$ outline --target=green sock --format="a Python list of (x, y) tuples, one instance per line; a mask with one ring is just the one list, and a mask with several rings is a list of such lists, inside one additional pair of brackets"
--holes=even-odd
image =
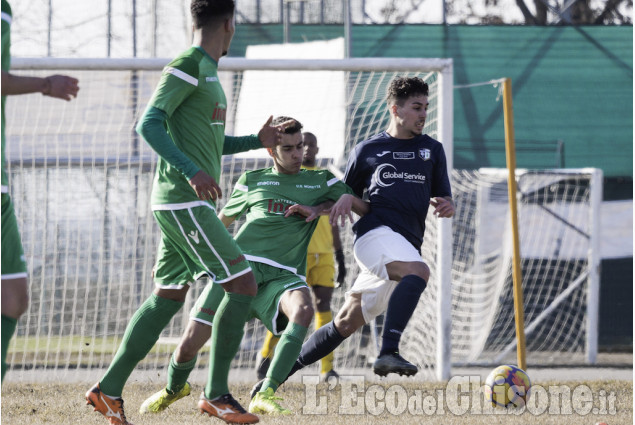
[(280, 384), (285, 381), (300, 353), (304, 339), (308, 331), (308, 328), (295, 323), (289, 322), (282, 335), (275, 350), (274, 355), (265, 380), (260, 391), (263, 392), (268, 388), (272, 388), (275, 392)]
[(174, 353), (169, 361), (168, 378), (166, 390), (172, 394), (179, 392), (184, 387), (191, 372), (194, 368), (197, 360), (197, 355), (190, 361), (179, 363), (175, 360)]
[(15, 331), (17, 324), (17, 319), (7, 316), (1, 314), (1, 330), (0, 328), (1, 336), (1, 381), (3, 382), (5, 374), (7, 370), (8, 366), (6, 362), (6, 359), (10, 341)]
[(228, 376), (232, 361), (240, 345), (244, 331), (244, 326), (250, 311), (250, 306), (254, 297), (246, 295), (233, 293), (226, 293), (215, 314), (212, 330), (209, 372), (209, 377), (205, 389), (205, 396), (209, 399), (213, 399), (225, 394), (229, 393), (228, 384)]
[(184, 303), (163, 298), (153, 294), (139, 307), (128, 324), (122, 341), (113, 360), (104, 376), (100, 382), (100, 389), (104, 394), (114, 397), (121, 396), (124, 385), (137, 364), (145, 357), (155, 344), (163, 330)]

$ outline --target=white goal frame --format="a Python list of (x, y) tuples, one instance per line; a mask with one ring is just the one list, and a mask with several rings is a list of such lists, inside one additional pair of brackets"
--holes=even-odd
[[(260, 60), (237, 58), (223, 58), (219, 64), (219, 71), (234, 71), (267, 70), (284, 72), (289, 71), (307, 71), (311, 70), (334, 71), (419, 72), (437, 72), (438, 93), (437, 98), (438, 107), (437, 138), (444, 146), (449, 173), (453, 168), (453, 59), (371, 58), (299, 60)], [(448, 380), (451, 375), (451, 335), (452, 323), (451, 318), (452, 294), (451, 290), (452, 258), (452, 227), (451, 220), (440, 220), (439, 230), (437, 234), (437, 253), (436, 261), (438, 288), (439, 294), (435, 308), (437, 317), (436, 332), (436, 361), (434, 366), (436, 378), (440, 380)], [(70, 71), (139, 70), (160, 71), (170, 60), (159, 58), (146, 59), (142, 58), (127, 59), (105, 58), (12, 58), (12, 70), (19, 71), (31, 70)]]

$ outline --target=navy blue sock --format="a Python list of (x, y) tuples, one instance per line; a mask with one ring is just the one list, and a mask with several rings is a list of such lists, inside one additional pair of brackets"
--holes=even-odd
[(416, 275), (407, 275), (397, 284), (390, 298), (386, 313), (382, 338), (382, 347), (380, 352), (380, 356), (385, 354), (398, 352), (400, 339), (402, 334), (416, 307), (421, 296), (427, 285), (426, 281), (422, 278)]
[(300, 354), (288, 376), (290, 376), (297, 371), (321, 359), (336, 349), (346, 338), (341, 335), (334, 326), (334, 322), (332, 321), (321, 327), (311, 334), (309, 338), (303, 344)]

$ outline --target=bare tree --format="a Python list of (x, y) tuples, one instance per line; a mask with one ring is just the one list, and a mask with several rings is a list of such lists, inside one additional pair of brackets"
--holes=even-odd
[(524, 17), (526, 24), (533, 25), (562, 24), (580, 25), (587, 24), (601, 25), (616, 24), (632, 24), (632, 20), (631, 16), (622, 14), (619, 10), (619, 6), (624, 5), (631, 9), (633, 4), (632, 0), (608, 0), (598, 5), (593, 6), (591, 0), (571, 0), (567, 1), (533, 0), (536, 13), (532, 14), (524, 0), (515, 0)]

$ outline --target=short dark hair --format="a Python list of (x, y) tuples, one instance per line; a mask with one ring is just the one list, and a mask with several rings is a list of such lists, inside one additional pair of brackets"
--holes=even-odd
[(388, 103), (402, 103), (412, 96), (429, 96), (429, 89), (428, 84), (418, 77), (404, 77), (398, 76), (391, 81), (387, 91), (387, 99)]
[(286, 134), (294, 134), (300, 132), (303, 126), (298, 120), (287, 116), (278, 116), (273, 119), (270, 125), (272, 126), (276, 126), (290, 120), (295, 120), (294, 124), (287, 127), (286, 128), (283, 133)]
[(235, 9), (235, 5), (234, 0), (192, 0), (190, 8), (195, 28), (199, 29), (208, 25), (214, 20), (218, 18), (233, 16)]

